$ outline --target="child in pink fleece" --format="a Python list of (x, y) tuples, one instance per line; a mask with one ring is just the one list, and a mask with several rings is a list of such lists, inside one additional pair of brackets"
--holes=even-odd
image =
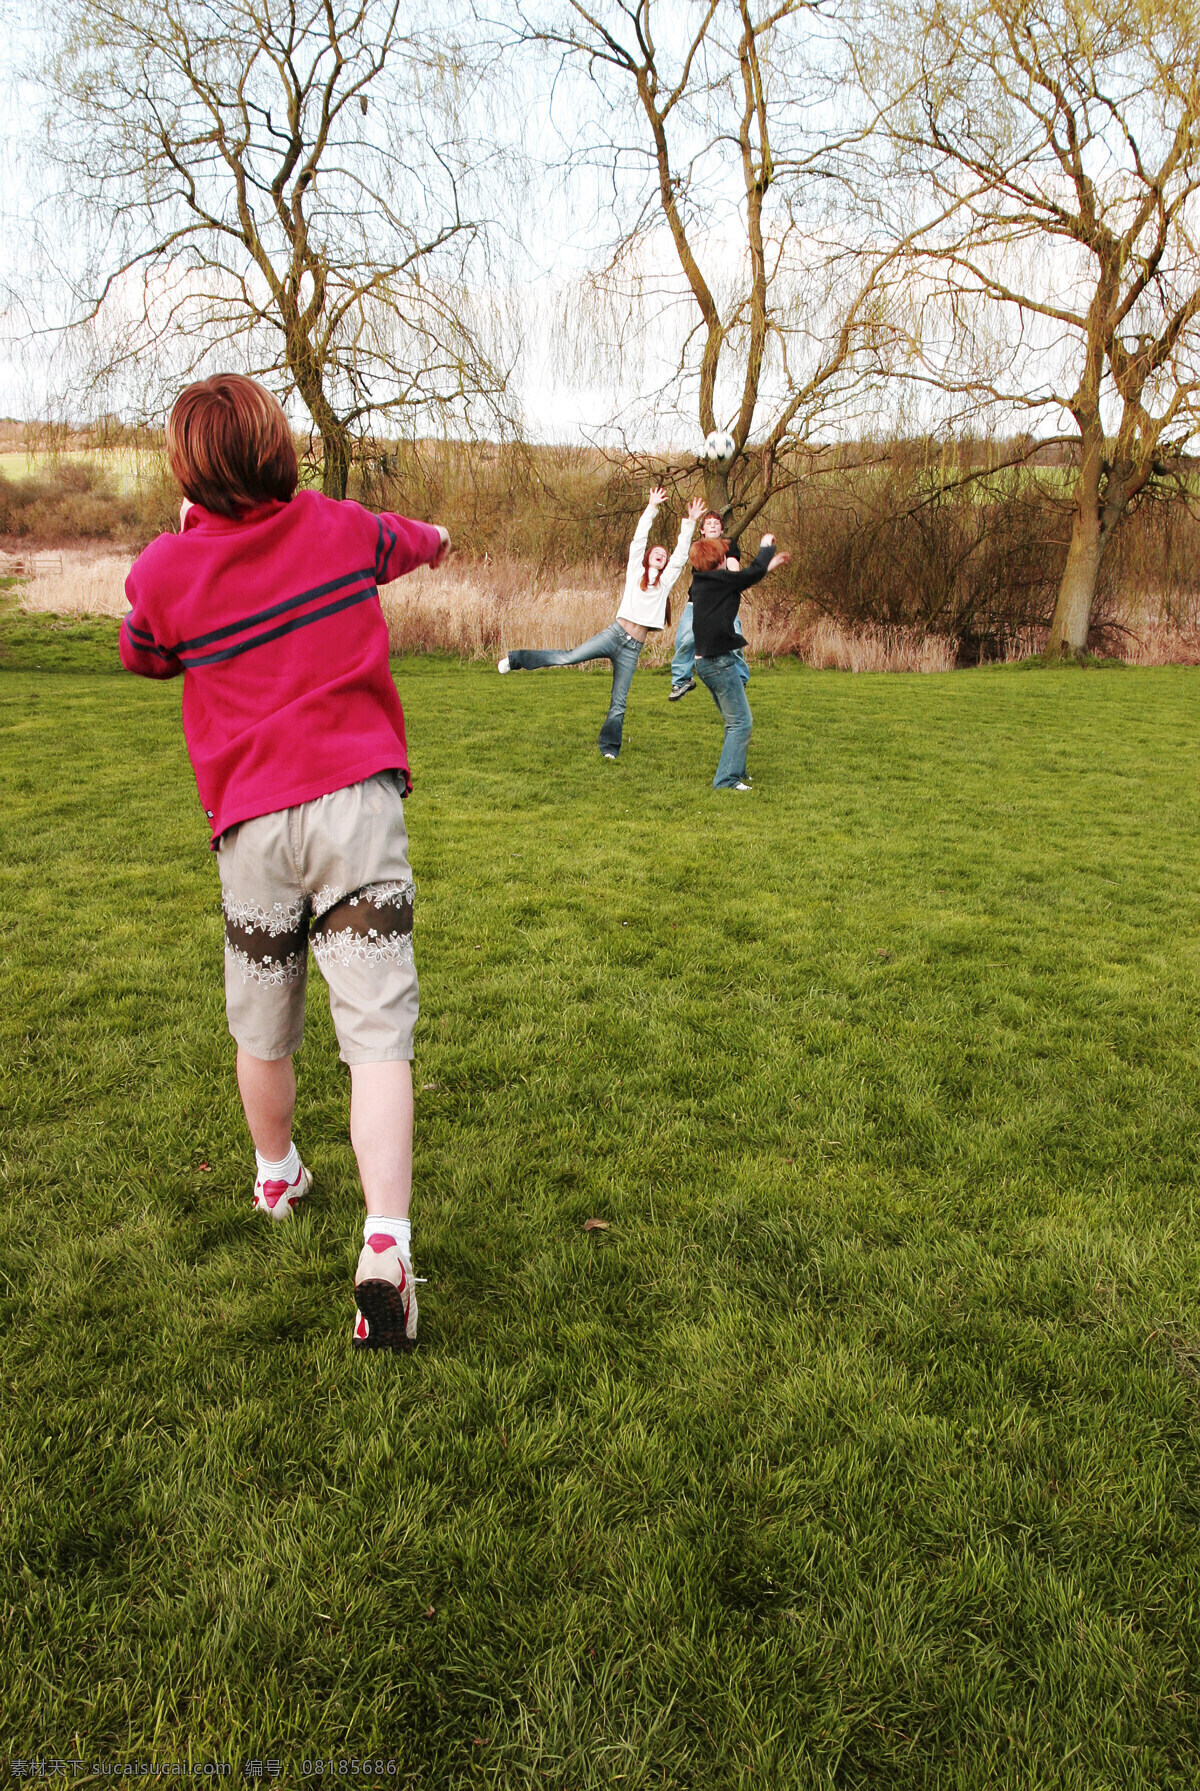
[(225, 929), (226, 1008), (237, 1051), (238, 1083), (258, 1162), (253, 1206), (276, 1220), (290, 1216), (313, 1186), (291, 1134), (296, 1088), (291, 1057), (301, 1041), (309, 943), (329, 986), (331, 1011), (352, 1084), (350, 1128), (367, 1207), (351, 1343), (358, 1348), (402, 1349), (416, 1341), (417, 1309), (411, 1264), (412, 1038), (419, 1004), (412, 946), (413, 890), (402, 801), (411, 787), (401, 706), (391, 674), (378, 586), (422, 564), (440, 565), (451, 546), (446, 529), (297, 491), (298, 469), (290, 430), (279, 403), (261, 386), (240, 375), (220, 375), (188, 387), (175, 404), (168, 428), (169, 460), (185, 494), (180, 533), (152, 541), (130, 570), (119, 652), (127, 670), (158, 679), (184, 674), (182, 725), (221, 876)]

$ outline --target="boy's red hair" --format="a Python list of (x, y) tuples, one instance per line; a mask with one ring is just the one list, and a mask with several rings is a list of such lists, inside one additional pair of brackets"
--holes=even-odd
[(186, 387), (175, 402), (167, 428), (168, 462), (186, 497), (206, 510), (233, 519), (247, 509), (274, 500), (288, 501), (298, 484), (298, 465), (292, 434), (279, 401), (260, 384), (241, 374), (219, 374)]
[(703, 573), (711, 572), (722, 567), (729, 551), (729, 541), (722, 539), (706, 538), (697, 539), (690, 548), (689, 559), (694, 569)]

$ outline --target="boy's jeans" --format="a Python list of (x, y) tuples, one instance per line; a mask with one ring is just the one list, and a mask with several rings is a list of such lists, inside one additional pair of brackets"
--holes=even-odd
[[(693, 676), (695, 661), (693, 624), (693, 607), (690, 601), (685, 604), (680, 616), (675, 639), (675, 651), (671, 666), (671, 682), (673, 687), (685, 682)], [(733, 655), (738, 667), (743, 684), (749, 682), (750, 672), (743, 651), (739, 649)], [(739, 618), (735, 617), (734, 628), (740, 634), (744, 633)]]
[(644, 644), (632, 638), (618, 622), (614, 621), (610, 626), (582, 645), (570, 650), (510, 650), (508, 657), (511, 668), (527, 670), (575, 665), (603, 658), (610, 660), (613, 667), (613, 682), (609, 709), (600, 733), (598, 743), (601, 751), (618, 753), (622, 744), (623, 725), (629, 689)]
[(724, 742), (713, 784), (714, 789), (731, 788), (744, 781), (746, 772), (746, 752), (752, 729), (752, 716), (737, 664), (737, 655), (730, 653), (712, 658), (697, 656), (695, 663), (696, 674), (711, 692), (725, 723)]

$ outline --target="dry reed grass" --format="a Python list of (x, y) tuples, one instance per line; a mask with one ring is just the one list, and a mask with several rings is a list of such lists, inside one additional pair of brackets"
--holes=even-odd
[(873, 626), (853, 628), (824, 615), (808, 625), (793, 649), (804, 661), (818, 669), (832, 669), (856, 672), (945, 672), (955, 668), (958, 642), (951, 638), (921, 634), (913, 629)]
[(1200, 665), (1200, 599), (1193, 597), (1185, 600), (1146, 599), (1106, 623), (1107, 647), (1128, 663), (1149, 666), (1173, 664)]
[(1135, 637), (1120, 655), (1129, 663), (1146, 666), (1155, 666), (1173, 664), (1200, 665), (1200, 636), (1194, 633), (1184, 634), (1173, 623), (1151, 624), (1140, 637)]
[(441, 652), (476, 659), (494, 657), (515, 646), (570, 647), (588, 638), (612, 621), (618, 597), (614, 579), (598, 564), (576, 568), (559, 580), (538, 573), (532, 565), (508, 557), (474, 562), (455, 560), (435, 574), (424, 567), (380, 590), (392, 653)]
[(123, 590), (130, 564), (129, 556), (99, 555), (64, 550), (60, 566), (38, 571), (21, 586), (20, 605), (25, 611), (77, 616), (123, 616), (131, 608)]
[[(392, 653), (441, 653), (478, 661), (497, 657), (514, 646), (571, 647), (597, 633), (614, 618), (620, 592), (619, 578), (600, 560), (555, 577), (513, 557), (475, 562), (456, 560), (437, 574), (424, 568), (380, 590)], [(858, 672), (943, 672), (955, 668), (956, 640), (903, 627), (849, 624), (827, 616), (751, 602), (742, 611), (750, 658), (757, 660), (793, 656), (818, 669)], [(129, 609), (123, 587), (130, 560), (125, 556), (65, 550), (58, 565), (40, 569), (21, 586), (20, 605), (25, 611), (72, 616), (123, 616)], [(1122, 617), (1105, 622), (1106, 650), (1134, 665), (1200, 664), (1200, 602), (1186, 607), (1145, 598)], [(1041, 652), (1045, 631), (1030, 627), (1011, 634), (1001, 656), (1009, 663)], [(641, 663), (653, 669), (667, 665), (673, 650), (673, 627), (649, 639)], [(686, 593), (677, 587), (672, 613), (677, 615)]]
[[(520, 561), (504, 560), (488, 564), (456, 566), (436, 575), (423, 570), (387, 587), (381, 593), (393, 653), (445, 652), (473, 659), (495, 657), (515, 647), (565, 648), (581, 643), (608, 625), (615, 615), (621, 587), (604, 566), (599, 563), (564, 576), (562, 583), (540, 577)], [(900, 628), (846, 626), (829, 617), (809, 618), (748, 604), (742, 616), (751, 659), (796, 656), (821, 669), (933, 672), (954, 668), (957, 642)], [(648, 640), (640, 663), (653, 669), (666, 665), (673, 654), (674, 632), (670, 626)], [(671, 613), (676, 617), (686, 598), (685, 589), (677, 589)]]

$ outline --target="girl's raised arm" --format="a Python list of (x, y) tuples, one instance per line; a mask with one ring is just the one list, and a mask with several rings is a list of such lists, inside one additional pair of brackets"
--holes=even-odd
[(694, 498), (681, 522), (677, 545), (666, 565), (659, 581), (660, 587), (664, 592), (669, 592), (677, 581), (688, 562), (688, 555), (691, 542), (699, 518), (705, 514), (706, 504), (702, 498)]

